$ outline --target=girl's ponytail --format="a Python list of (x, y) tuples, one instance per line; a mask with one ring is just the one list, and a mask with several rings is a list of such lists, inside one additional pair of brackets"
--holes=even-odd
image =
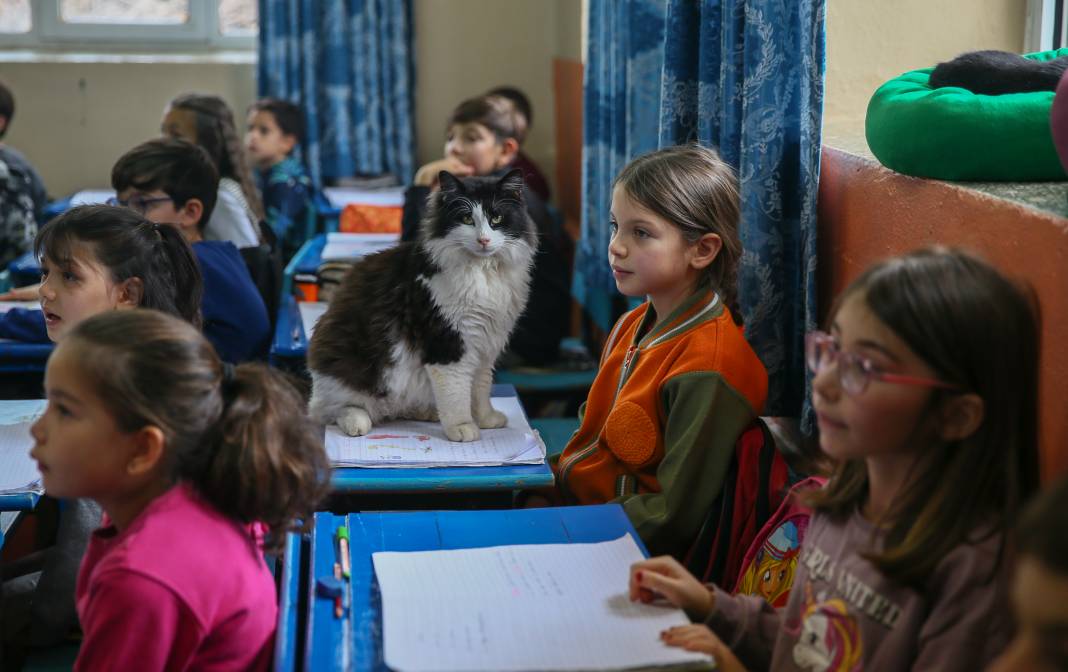
[(218, 511), (242, 523), (264, 523), (271, 531), (266, 543), (268, 550), (280, 550), (286, 532), (297, 527), (299, 520), (309, 521), (317, 505), (328, 494), (330, 471), (319, 428), (308, 418), (302, 397), (281, 375), (260, 364), (244, 364), (235, 368), (221, 361), (210, 344), (191, 324), (150, 309), (106, 312), (79, 323), (65, 338), (63, 347), (83, 348), (79, 361), (86, 379), (109, 409), (121, 431), (133, 432), (150, 425), (160, 428), (167, 439), (161, 468), (167, 480), (188, 482)]
[(223, 411), (203, 448), (210, 457), (197, 473), (184, 474), (219, 511), (242, 522), (260, 521), (271, 530), (270, 540), (280, 543), (286, 532), (294, 528), (296, 519), (309, 520), (317, 505), (328, 493), (329, 466), (323, 448), (320, 429), (309, 419), (302, 399), (295, 389), (278, 373), (261, 364), (244, 364), (237, 367), (224, 363), (220, 365), (219, 382)]
[(190, 244), (176, 227), (145, 222), (159, 239), (153, 250), (152, 270), (142, 275), (145, 288), (142, 306), (177, 315), (199, 328), (202, 324), (201, 308), (203, 291), (201, 273)]

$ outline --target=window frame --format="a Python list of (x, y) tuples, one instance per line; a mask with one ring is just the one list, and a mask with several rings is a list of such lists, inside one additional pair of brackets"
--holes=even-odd
[(255, 31), (225, 35), (220, 30), (218, 3), (201, 0), (190, 0), (188, 21), (181, 24), (68, 23), (62, 20), (60, 12), (60, 0), (30, 0), (31, 26), (27, 33), (0, 33), (0, 39), (5, 47), (22, 48), (33, 47), (68, 50), (74, 47), (96, 50), (113, 49), (159, 52), (179, 51), (200, 53), (224, 50), (254, 52), (257, 47), (257, 35)]

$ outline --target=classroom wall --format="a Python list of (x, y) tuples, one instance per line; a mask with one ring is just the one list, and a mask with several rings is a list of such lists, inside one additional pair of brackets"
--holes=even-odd
[(827, 59), (824, 120), (833, 125), (855, 121), (861, 130), (867, 103), (875, 89), (884, 82), (908, 70), (931, 66), (966, 51), (981, 49), (998, 49), (1018, 52), (1023, 49), (1027, 0), (939, 0), (936, 4), (926, 0), (899, 0), (877, 2), (870, 0), (828, 0), (826, 9)]
[(16, 95), (16, 115), (4, 141), (24, 152), (41, 173), (50, 194), (57, 197), (85, 188), (109, 186), (111, 167), (118, 157), (138, 143), (159, 135), (159, 123), (164, 107), (173, 96), (186, 91), (200, 91), (222, 96), (242, 115), (255, 96), (254, 65), (250, 63), (42, 62), (4, 62), (0, 59), (0, 77)]
[(456, 0), (414, 0), (417, 72), (416, 76), (417, 162), (421, 164), (442, 157), (445, 121), (457, 103), (496, 85), (507, 84), (518, 86), (532, 101), (535, 119), (524, 148), (555, 185), (553, 57), (581, 60), (582, 20), (582, 2), (578, 0)]

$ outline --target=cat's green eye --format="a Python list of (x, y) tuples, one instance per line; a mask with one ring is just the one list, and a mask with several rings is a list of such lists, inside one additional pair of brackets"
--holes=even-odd
[(492, 218), (491, 221), (492, 224), (497, 224), (501, 223), (502, 219), (503, 218), (499, 215)]
[(473, 223), (473, 218), (470, 216), (464, 216), (462, 220), (463, 223), (468, 225), (472, 225)]

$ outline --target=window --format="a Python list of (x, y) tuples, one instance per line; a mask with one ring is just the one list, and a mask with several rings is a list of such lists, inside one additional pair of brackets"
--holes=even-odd
[(62, 47), (94, 45), (125, 46), (132, 47), (214, 49), (220, 48), (253, 49), (258, 26), (257, 0), (37, 0), (0, 0), (0, 38), (5, 46), (53, 46)]
[(1068, 14), (1065, 0), (1028, 0), (1025, 30), (1025, 51), (1029, 52), (1049, 50), (1063, 48), (1068, 45)]

